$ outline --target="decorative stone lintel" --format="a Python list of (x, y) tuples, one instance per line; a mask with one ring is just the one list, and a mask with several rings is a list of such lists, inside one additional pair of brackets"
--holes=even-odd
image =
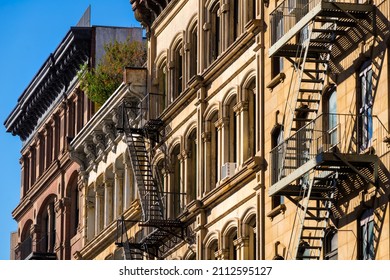
[(271, 222), (274, 218), (275, 217), (280, 214), (284, 214), (286, 210), (286, 208), (285, 204), (280, 204), (269, 212), (267, 213), (267, 217), (271, 219)]

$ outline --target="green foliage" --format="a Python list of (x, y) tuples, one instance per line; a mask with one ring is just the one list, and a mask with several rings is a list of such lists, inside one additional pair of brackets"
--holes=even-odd
[(84, 65), (79, 73), (80, 83), (81, 89), (86, 92), (89, 98), (98, 105), (102, 105), (119, 86), (123, 79), (123, 70), (125, 66), (140, 67), (144, 65), (146, 61), (146, 48), (145, 44), (136, 41), (132, 42), (128, 41), (121, 42), (115, 41), (104, 46), (105, 54), (98, 65), (94, 68), (88, 68)]

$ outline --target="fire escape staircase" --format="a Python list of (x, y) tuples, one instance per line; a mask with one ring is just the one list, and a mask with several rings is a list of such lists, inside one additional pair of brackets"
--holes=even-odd
[[(181, 241), (186, 240), (187, 229), (184, 223), (176, 217), (172, 217), (168, 212), (168, 205), (169, 199), (160, 186), (161, 185), (153, 172), (146, 142), (150, 146), (159, 141), (159, 132), (163, 124), (161, 120), (157, 119), (147, 120), (142, 128), (133, 128), (125, 105), (123, 105), (123, 131), (125, 135), (132, 167), (138, 191), (142, 213), (142, 221), (127, 221), (123, 219), (118, 220), (117, 231), (117, 235), (118, 239), (116, 245), (124, 248), (124, 255), (126, 259), (143, 259), (144, 253), (156, 258), (160, 258)], [(142, 228), (143, 232), (141, 239), (136, 242), (134, 238), (128, 239), (128, 228), (127, 224), (133, 224), (136, 223)]]
[[(270, 55), (283, 57), (293, 63), (295, 78), (291, 79), (291, 84), (283, 119), (285, 141), (276, 148), (280, 155), (272, 158), (278, 160), (277, 176), (278, 180), (270, 189), (270, 195), (284, 195), (297, 205), (297, 209), (286, 257), (290, 259), (320, 259), (325, 235), (339, 183), (339, 177), (354, 171), (337, 157), (335, 150), (329, 151), (329, 155), (324, 155), (323, 151), (314, 151), (314, 138), (315, 128), (312, 124), (317, 118), (323, 92), (330, 65), (332, 48), (338, 37), (343, 35), (350, 28), (354, 28), (360, 19), (368, 17), (371, 10), (365, 5), (355, 5), (351, 6), (323, 1), (313, 0), (319, 4), (311, 10), (304, 11), (301, 20), (295, 24), (299, 27), (294, 34), (294, 27), (278, 39), (270, 49)], [(281, 19), (280, 15), (282, 10), (274, 14), (279, 25)], [(357, 6), (356, 10), (350, 9)], [(316, 157), (311, 156), (318, 153)], [(367, 163), (372, 160), (367, 159)]]

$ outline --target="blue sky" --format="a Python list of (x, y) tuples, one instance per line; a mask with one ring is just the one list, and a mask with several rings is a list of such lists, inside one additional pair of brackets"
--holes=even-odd
[(134, 19), (129, 0), (4, 0), (0, 0), (0, 99), (0, 119), (1, 123), (0, 132), (0, 170), (1, 174), (0, 217), (0, 260), (9, 259), (9, 249), (10, 231), (16, 231), (17, 225), (11, 216), (11, 212), (16, 206), (20, 197), (20, 172), (19, 159), (21, 144), (19, 138), (6, 132), (3, 123), (7, 116), (15, 106), (18, 98), (37, 72), (50, 53), (54, 51), (71, 26), (75, 26), (88, 6), (91, 5), (92, 12), (91, 21), (93, 25), (126, 26), (139, 26), (138, 22)]

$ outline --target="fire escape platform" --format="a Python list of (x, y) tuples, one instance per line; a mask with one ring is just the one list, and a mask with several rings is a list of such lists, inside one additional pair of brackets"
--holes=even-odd
[[(353, 172), (350, 168), (345, 162), (357, 168), (364, 167), (368, 167), (371, 163), (375, 163), (378, 159), (378, 155), (362, 154), (341, 154), (337, 157), (337, 153), (329, 152), (321, 152), (311, 159), (299, 167), (298, 167), (291, 173), (274, 184), (269, 188), (269, 196), (280, 195), (289, 195), (289, 192), (295, 192), (295, 190), (291, 190), (293, 181), (298, 180), (303, 176), (310, 171), (315, 169), (334, 170), (346, 171)], [(342, 158), (343, 160), (339, 159)]]
[[(285, 32), (281, 37), (274, 42), (271, 41), (271, 45), (269, 49), (269, 57), (275, 56), (288, 57), (296, 57), (297, 44), (291, 44), (292, 39), (307, 25), (314, 19), (317, 17), (326, 17), (333, 18), (336, 20), (342, 18), (354, 21), (354, 19), (361, 19), (367, 17), (367, 15), (373, 11), (374, 7), (372, 4), (364, 4), (332, 2), (317, 0), (312, 0), (305, 8), (308, 6), (310, 10), (303, 16), (299, 20), (291, 11), (288, 15), (283, 12), (282, 18), (289, 21), (290, 24), (294, 22), (292, 26), (287, 30)], [(271, 26), (271, 29), (275, 29), (277, 26)], [(349, 27), (345, 27), (340, 31), (343, 31)], [(274, 14), (278, 8), (273, 12)]]

